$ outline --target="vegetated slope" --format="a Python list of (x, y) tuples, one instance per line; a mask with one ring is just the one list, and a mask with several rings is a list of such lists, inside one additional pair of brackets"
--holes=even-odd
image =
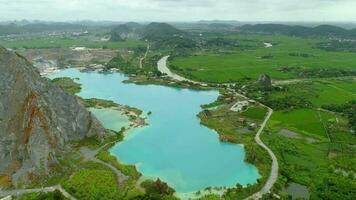
[(58, 159), (69, 147), (65, 145), (70, 141), (76, 141), (93, 136), (103, 136), (105, 131), (96, 118), (91, 115), (78, 101), (76, 97), (69, 95), (46, 79), (41, 77), (34, 67), (23, 57), (0, 47), (0, 153), (0, 175), (9, 177), (14, 184), (25, 182), (29, 182), (33, 179), (43, 174), (48, 174), (51, 168), (57, 164)]
[(308, 36), (320, 36), (324, 37), (343, 38), (356, 38), (356, 29), (348, 30), (340, 27), (329, 25), (322, 25), (314, 27), (294, 26), (285, 25), (279, 24), (258, 24), (254, 25), (243, 25), (237, 29), (243, 32), (258, 33), (279, 34), (283, 34), (293, 36), (301, 36), (299, 37)]
[(143, 25), (136, 23), (128, 23), (117, 26), (111, 31), (111, 41), (120, 41), (128, 39), (143, 39), (147, 40), (154, 41), (162, 40), (171, 38), (184, 36), (185, 34), (184, 32), (166, 23), (155, 23), (155, 22), (147, 25)]
[(184, 35), (186, 34), (182, 31), (166, 23), (149, 23), (145, 28), (142, 34), (143, 38), (145, 39), (154, 41), (159, 40), (166, 39), (174, 37), (179, 37)]
[(122, 24), (117, 26), (112, 29), (111, 34), (110, 40), (113, 41), (122, 41), (128, 39), (137, 39), (141, 38), (141, 34), (143, 30), (144, 27), (145, 26), (137, 23), (131, 22), (130, 23)]

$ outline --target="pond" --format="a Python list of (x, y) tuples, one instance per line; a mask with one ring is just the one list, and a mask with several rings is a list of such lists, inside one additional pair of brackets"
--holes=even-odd
[[(187, 89), (179, 89), (165, 86), (145, 85), (139, 85), (123, 83), (127, 78), (119, 73), (106, 74), (100, 73), (83, 73), (76, 69), (67, 69), (50, 76), (50, 78), (63, 77), (79, 78), (78, 82), (82, 84), (82, 90), (78, 95), (84, 98), (97, 98), (109, 100), (140, 109), (147, 113), (152, 112), (148, 117), (149, 126), (135, 129), (125, 137), (124, 141), (111, 148), (111, 153), (117, 157), (122, 163), (136, 165), (138, 169), (146, 178), (159, 178), (167, 183), (177, 191), (178, 195), (190, 194), (208, 187), (233, 187), (238, 183), (242, 185), (255, 184), (260, 176), (256, 167), (244, 161), (245, 153), (243, 145), (224, 143), (220, 142), (217, 133), (201, 124), (197, 115), (201, 110), (201, 105), (210, 103), (216, 100), (219, 95), (219, 91), (199, 91)], [(104, 120), (98, 115), (99, 120), (113, 127), (113, 123), (124, 123), (109, 120), (106, 115)]]
[(121, 111), (110, 109), (104, 108), (100, 109), (94, 108), (90, 108), (89, 111), (93, 113), (96, 117), (103, 125), (106, 129), (114, 130), (114, 131), (118, 132), (123, 128), (129, 128), (130, 126), (130, 121), (128, 117), (123, 113)]

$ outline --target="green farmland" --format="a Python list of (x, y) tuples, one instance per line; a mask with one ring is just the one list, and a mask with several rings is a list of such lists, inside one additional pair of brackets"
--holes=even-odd
[(24, 39), (10, 40), (0, 40), (0, 45), (9, 48), (17, 49), (21, 48), (30, 49), (35, 49), (58, 48), (80, 47), (95, 48), (108, 48), (112, 49), (129, 48), (143, 46), (145, 46), (145, 42), (137, 40), (130, 40), (119, 42), (104, 41), (96, 40), (86, 37), (75, 38), (55, 37), (45, 37), (43, 38)]
[(284, 97), (289, 95), (300, 96), (304, 97), (309, 101), (315, 106), (320, 107), (324, 105), (335, 104), (343, 104), (349, 101), (356, 99), (356, 80), (349, 78), (344, 79), (320, 79), (311, 81), (307, 81), (286, 85), (287, 91), (283, 91), (275, 92), (271, 93), (272, 96), (277, 97)]
[[(335, 68), (349, 70), (355, 70), (356, 66), (356, 53), (342, 52), (335, 52), (320, 50), (316, 45), (323, 41), (319, 39), (305, 39), (285, 36), (273, 35), (239, 35), (225, 37), (236, 40), (237, 42), (246, 40), (253, 41), (260, 44), (250, 48), (240, 49), (242, 48), (233, 48), (227, 53), (223, 51), (206, 49), (193, 55), (186, 57), (174, 57), (171, 63), (171, 67), (179, 73), (196, 80), (211, 82), (226, 82), (235, 81), (245, 77), (249, 77), (255, 79), (260, 75), (264, 73), (268, 74), (274, 79), (281, 79), (298, 78), (298, 74), (294, 71), (287, 71), (282, 69), (294, 67), (305, 69), (321, 68), (330, 69)], [(269, 48), (264, 48), (263, 43), (265, 42), (271, 43), (273, 46)]]

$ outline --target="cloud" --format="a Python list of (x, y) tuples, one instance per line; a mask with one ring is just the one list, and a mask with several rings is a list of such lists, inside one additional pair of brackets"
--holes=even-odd
[(335, 21), (340, 20), (349, 21), (356, 20), (356, 13), (354, 10), (356, 3), (354, 0), (222, 0), (218, 1), (214, 0), (0, 0), (0, 20), (24, 19), (58, 20), (56, 21), (85, 19), (100, 20), (135, 21), (187, 21), (205, 19), (227, 19), (249, 21), (318, 21)]

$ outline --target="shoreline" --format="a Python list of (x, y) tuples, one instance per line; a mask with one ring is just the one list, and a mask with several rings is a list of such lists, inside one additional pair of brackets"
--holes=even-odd
[[(205, 195), (213, 194), (221, 196), (222, 195), (228, 190), (226, 189), (230, 189), (234, 188), (234, 186), (230, 187), (221, 187), (221, 189), (213, 189), (216, 188), (220, 188), (211, 186), (209, 191), (205, 188), (197, 191), (185, 193), (181, 193), (175, 192), (176, 196), (183, 199), (187, 199), (191, 198), (196, 199), (204, 196)], [(113, 143), (106, 151), (117, 159), (117, 161), (123, 165), (128, 165), (121, 161), (116, 155), (112, 154), (111, 149), (125, 140), (126, 137), (138, 128), (144, 128), (144, 127), (149, 125), (147, 122), (148, 116), (147, 114), (145, 119), (142, 119), (146, 122), (144, 123), (133, 123), (136, 125), (131, 126), (126, 130), (123, 133), (123, 139), (124, 140)], [(155, 178), (151, 177), (144, 176), (139, 170), (138, 171), (139, 167), (138, 165), (132, 165), (130, 166), (135, 166), (136, 170), (137, 171), (141, 174), (140, 178), (136, 182), (139, 183), (145, 180), (155, 180)], [(87, 73), (91, 73), (93, 72), (98, 73), (102, 73), (101, 71), (93, 70), (90, 69), (76, 68), (82, 72)], [(188, 81), (186, 82), (190, 83), (189, 86), (192, 84), (196, 84), (198, 82)], [(218, 135), (220, 136), (220, 135), (216, 130), (209, 128), (212, 130)], [(170, 85), (163, 84), (164, 87), (170, 87)], [(117, 71), (111, 71), (108, 73), (114, 73)], [(220, 93), (221, 94), (218, 88), (214, 88)], [(136, 115), (136, 118), (140, 118), (141, 116)], [(126, 110), (121, 107), (119, 110)], [(128, 75), (118, 72), (119, 73), (124, 75), (126, 76)], [(242, 144), (236, 144), (238, 145), (245, 146)], [(126, 107), (123, 105), (117, 104), (124, 107)], [(115, 110), (115, 107), (110, 108)], [(131, 116), (126, 114), (124, 114), (129, 117)], [(192, 89), (189, 87), (187, 87), (187, 89)], [(141, 110), (142, 114), (145, 112)], [(259, 180), (262, 176), (260, 174)], [(255, 167), (256, 165), (252, 163), (249, 164), (253, 164)], [(252, 185), (254, 185), (259, 181), (255, 181), (257, 182)], [(167, 57), (163, 57), (167, 59), (169, 58)], [(189, 79), (185, 79), (184, 81), (188, 80)], [(223, 141), (219, 140), (221, 141), (219, 142), (225, 142)], [(244, 188), (248, 185), (245, 185)], [(127, 80), (130, 80), (130, 76), (129, 79)], [(201, 86), (200, 82), (199, 85)], [(198, 195), (196, 194), (199, 193)]]

